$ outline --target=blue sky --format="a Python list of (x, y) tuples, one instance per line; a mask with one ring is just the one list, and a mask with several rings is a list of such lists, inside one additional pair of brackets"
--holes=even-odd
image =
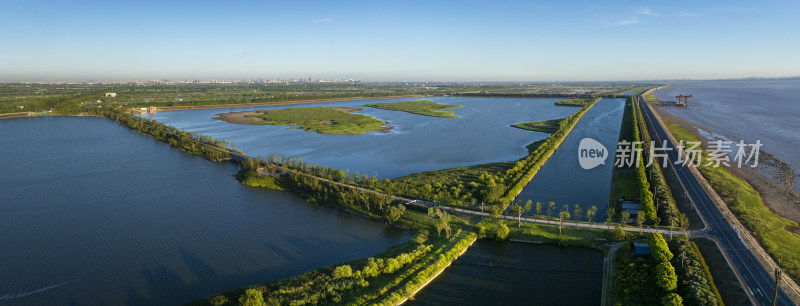
[(66, 1), (0, 0), (0, 80), (228, 79), (290, 77), (337, 78), (359, 78), (364, 80), (453, 81), (528, 81), (629, 80), (676, 78), (714, 78), (800, 75), (800, 17), (800, 1), (608, 1), (322, 1)]

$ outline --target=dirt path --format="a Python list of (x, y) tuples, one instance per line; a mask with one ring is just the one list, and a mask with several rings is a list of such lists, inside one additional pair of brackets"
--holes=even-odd
[(623, 242), (618, 242), (609, 246), (608, 251), (604, 259), (603, 272), (602, 295), (601, 306), (610, 305), (610, 299), (611, 289), (613, 288), (614, 274), (613, 261), (614, 263), (614, 257), (616, 253), (619, 249), (622, 246)]

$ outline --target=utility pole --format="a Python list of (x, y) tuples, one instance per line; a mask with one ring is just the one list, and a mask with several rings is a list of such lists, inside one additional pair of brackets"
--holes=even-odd
[(777, 301), (778, 291), (781, 275), (781, 271), (779, 267), (775, 267), (775, 284), (773, 296), (771, 306), (775, 306)]

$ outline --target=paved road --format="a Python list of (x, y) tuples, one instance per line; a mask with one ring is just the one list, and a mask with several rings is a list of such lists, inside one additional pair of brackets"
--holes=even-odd
[[(675, 165), (674, 167), (687, 193), (691, 198), (702, 218), (707, 222), (708, 228), (702, 232), (715, 241), (739, 274), (745, 293), (750, 297), (751, 301), (761, 305), (771, 305), (774, 285), (773, 271), (768, 271), (757, 259), (754, 254), (739, 237), (737, 232), (725, 218), (708, 193), (702, 188), (701, 184), (693, 174), (689, 166)], [(651, 110), (642, 99), (639, 99), (640, 107), (650, 128), (652, 140), (656, 141), (657, 147), (664, 141), (668, 141), (668, 146), (674, 148), (674, 145), (664, 128), (657, 120)], [(795, 305), (781, 288), (777, 305)], [(673, 150), (668, 152), (668, 161), (673, 162), (678, 160), (678, 152)]]

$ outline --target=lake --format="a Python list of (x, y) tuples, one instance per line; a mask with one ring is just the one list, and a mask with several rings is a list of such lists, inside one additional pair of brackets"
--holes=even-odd
[(414, 305), (596, 305), (601, 301), (602, 281), (603, 252), (599, 250), (579, 247), (561, 247), (553, 245), (478, 240), (469, 250), (419, 293), (407, 304)]
[[(787, 80), (739, 80), (717, 81), (681, 81), (669, 82), (672, 86), (658, 91), (654, 94), (661, 100), (671, 101), (678, 94), (693, 95), (689, 100), (689, 106), (685, 108), (672, 107), (667, 109), (670, 113), (698, 124), (713, 131), (709, 131), (737, 141), (743, 140), (747, 143), (754, 143), (759, 139), (763, 145), (761, 150), (771, 153), (777, 158), (789, 164), (794, 170), (796, 174), (800, 174), (800, 154), (796, 153), (800, 145), (800, 121), (797, 116), (800, 112), (800, 79), (791, 79)], [(795, 179), (793, 183), (794, 190), (800, 194), (800, 180)]]
[[(572, 213), (575, 204), (581, 206), (584, 212), (593, 205), (598, 207), (597, 216), (594, 222), (602, 222), (608, 206), (612, 174), (616, 149), (625, 102), (624, 98), (603, 98), (587, 111), (558, 148), (521, 192), (516, 199), (523, 202), (530, 200), (544, 203), (544, 208), (550, 200), (555, 202), (557, 211), (561, 210), (564, 204), (568, 204)], [(578, 148), (580, 143), (583, 138), (591, 138), (601, 143), (607, 150), (607, 156), (604, 164), (588, 170), (582, 168), (578, 161)]]
[(211, 119), (218, 113), (267, 109), (324, 106), (336, 106), (359, 107), (364, 104), (416, 100), (412, 98), (365, 101), (350, 101), (278, 106), (176, 111), (144, 115), (163, 123), (194, 132), (233, 142), (237, 148), (252, 156), (275, 154), (281, 156), (296, 156), (309, 162), (340, 169), (347, 169), (370, 175), (377, 174), (379, 178), (397, 177), (419, 172), (471, 165), (518, 160), (528, 154), (525, 146), (535, 141), (546, 138), (549, 134), (512, 128), (512, 124), (523, 122), (542, 121), (567, 117), (578, 109), (574, 107), (554, 106), (553, 102), (564, 99), (548, 98), (495, 98), (473, 97), (426, 97), (417, 99), (428, 99), (437, 103), (462, 105), (462, 108), (448, 110), (461, 118), (440, 118), (366, 107), (354, 113), (370, 115), (378, 119), (391, 122), (392, 129), (388, 132), (372, 132), (359, 135), (326, 135), (280, 126), (258, 125), (239, 125)]
[(0, 120), (0, 156), (4, 161), (0, 179), (0, 246), (0, 304), (41, 305), (66, 304), (180, 304), (215, 293), (244, 286), (287, 278), (314, 269), (344, 261), (368, 257), (408, 240), (408, 233), (383, 224), (334, 209), (311, 205), (292, 193), (243, 186), (231, 176), (237, 171), (235, 164), (211, 162), (185, 153), (102, 118), (45, 117)]

